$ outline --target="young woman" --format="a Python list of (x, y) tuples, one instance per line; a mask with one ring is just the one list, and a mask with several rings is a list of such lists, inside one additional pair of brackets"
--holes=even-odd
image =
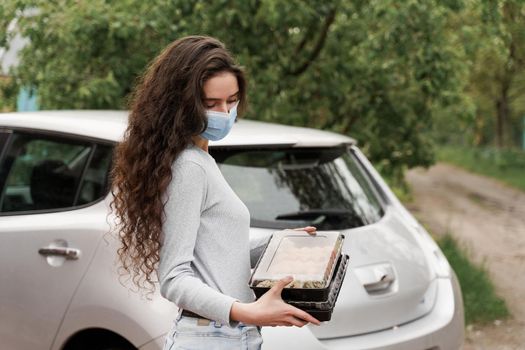
[[(134, 92), (130, 105), (129, 124), (123, 140), (116, 149), (113, 172), (114, 200), (112, 204), (119, 220), (119, 235), (122, 245), (118, 252), (123, 268), (133, 275), (133, 281), (140, 287), (154, 288), (156, 272), (159, 278), (161, 295), (176, 304), (180, 310), (166, 339), (165, 349), (259, 349), (262, 343), (260, 326), (303, 326), (310, 322), (316, 324), (321, 323), (305, 312), (283, 302), (280, 295), (283, 288), (292, 281), (291, 277), (283, 279), (261, 298), (257, 302), (248, 284), (250, 273), (250, 258), (257, 258), (269, 237), (257, 242), (249, 240), (250, 216), (247, 208), (226, 182), (213, 158), (208, 152), (208, 141), (226, 137), (238, 114), (246, 109), (246, 84), (244, 75), (222, 43), (214, 38), (199, 36), (191, 36), (174, 41), (151, 63)], [(298, 228), (315, 235), (315, 227)]]

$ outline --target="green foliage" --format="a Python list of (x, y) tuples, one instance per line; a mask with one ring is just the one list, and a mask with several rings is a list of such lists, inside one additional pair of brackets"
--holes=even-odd
[(463, 144), (476, 145), (496, 145), (500, 147), (521, 145), (523, 119), (525, 112), (525, 2), (521, 0), (502, 0), (492, 1), (484, 0), (469, 2), (468, 9), (461, 14), (462, 22), (455, 25), (462, 30), (462, 42), (468, 53), (468, 61), (470, 73), (466, 93), (473, 103), (474, 107), (474, 118), (470, 124), (461, 126), (455, 135), (466, 132), (468, 137), (463, 139)]
[(504, 300), (497, 296), (487, 270), (482, 266), (476, 266), (469, 260), (465, 252), (459, 248), (457, 241), (450, 235), (445, 235), (438, 240), (439, 245), (455, 272), (459, 280), (461, 286), (464, 304), (465, 316), (465, 323), (468, 324), (476, 323), (481, 324), (488, 323), (497, 319), (505, 318), (509, 316), (509, 311)]
[(392, 180), (391, 178), (385, 177), (385, 180), (388, 182), (389, 186), (399, 200), (404, 203), (410, 203), (414, 200), (412, 192), (410, 187), (406, 181), (400, 182), (396, 180)]
[(437, 152), (439, 160), (451, 163), (480, 174), (493, 177), (515, 187), (525, 191), (525, 152), (519, 150), (505, 149), (499, 149), (488, 147), (483, 148), (463, 147), (455, 147), (449, 146), (447, 147), (440, 147)]
[(0, 77), (0, 112), (14, 110), (16, 106), (16, 97), (18, 89), (12, 78), (6, 77)]
[(131, 90), (135, 78), (155, 55), (172, 40), (188, 34), (208, 34), (223, 40), (247, 71), (250, 83), (249, 95), (251, 107), (247, 118), (320, 128), (351, 135), (358, 140), (366, 153), (391, 177), (402, 179), (403, 168), (419, 165), (429, 166), (434, 160), (432, 142), (429, 134), (434, 116), (446, 108), (457, 118), (464, 118), (462, 91), (464, 87), (464, 51), (456, 45), (459, 39), (454, 31), (447, 31), (447, 19), (465, 6), (461, 0), (438, 1), (434, 0), (387, 1), (339, 0), (291, 1), (261, 0), (226, 1), (182, 0), (147, 2), (135, 0), (77, 2), (72, 0), (8, 0), (0, 8), (12, 18), (17, 17), (14, 9), (37, 7), (38, 14), (19, 18), (18, 25), (23, 35), (31, 39), (31, 44), (24, 49), (20, 66), (12, 72), (18, 84), (28, 84), (38, 87), (41, 108), (125, 108), (125, 98)]
[(21, 51), (22, 62), (12, 73), (19, 84), (37, 86), (40, 105), (45, 109), (67, 109), (84, 108), (97, 109), (126, 107), (124, 98), (130, 91), (134, 80), (143, 70), (146, 63), (165, 45), (175, 38), (172, 11), (161, 6), (150, 9), (146, 2), (131, 0), (108, 3), (102, 0), (85, 2), (67, 1), (17, 1), (19, 8), (38, 8), (38, 14), (18, 16), (18, 27), (23, 36), (29, 37), (32, 42)]

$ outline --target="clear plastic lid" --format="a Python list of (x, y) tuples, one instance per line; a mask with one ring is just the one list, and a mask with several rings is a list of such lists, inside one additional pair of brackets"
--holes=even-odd
[(314, 236), (303, 231), (287, 230), (275, 232), (257, 266), (252, 278), (252, 287), (272, 287), (277, 280), (289, 275), (293, 276), (294, 280), (288, 288), (325, 288), (329, 282), (342, 247), (343, 235), (337, 231), (318, 231)]

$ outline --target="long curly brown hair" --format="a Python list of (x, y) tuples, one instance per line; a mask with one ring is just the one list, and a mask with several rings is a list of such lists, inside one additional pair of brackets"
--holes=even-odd
[(121, 243), (117, 253), (124, 273), (131, 275), (132, 282), (138, 287), (151, 291), (155, 290), (156, 274), (162, 240), (162, 229), (165, 216), (163, 194), (172, 179), (172, 164), (183, 149), (192, 142), (192, 136), (201, 134), (207, 127), (205, 112), (203, 85), (209, 79), (222, 72), (232, 72), (237, 78), (239, 89), (239, 115), (246, 107), (246, 83), (243, 71), (235, 62), (223, 43), (214, 38), (203, 36), (189, 36), (177, 40), (168, 45), (150, 64), (138, 81), (129, 101), (129, 121), (123, 140), (115, 147), (113, 167), (111, 173), (113, 199), (110, 204), (111, 211), (115, 213), (116, 219), (115, 231)]

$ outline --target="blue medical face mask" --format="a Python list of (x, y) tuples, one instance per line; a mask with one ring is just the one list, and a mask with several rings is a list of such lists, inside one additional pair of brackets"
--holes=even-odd
[(237, 115), (238, 100), (230, 110), (229, 113), (207, 110), (206, 114), (208, 122), (206, 130), (199, 136), (203, 136), (202, 137), (212, 141), (216, 141), (222, 139), (228, 134), (234, 123)]

